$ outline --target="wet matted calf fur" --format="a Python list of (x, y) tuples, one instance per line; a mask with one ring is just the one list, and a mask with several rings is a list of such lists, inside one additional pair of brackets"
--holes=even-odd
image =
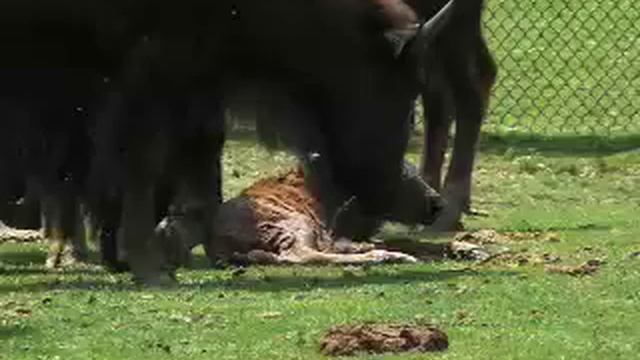
[[(364, 242), (357, 243), (343, 237), (335, 237), (322, 215), (321, 204), (311, 194), (305, 185), (305, 177), (302, 168), (297, 168), (284, 174), (259, 180), (240, 194), (222, 204), (215, 218), (214, 236), (210, 239), (223, 254), (225, 259), (233, 263), (250, 264), (328, 264), (332, 263), (349, 264), (395, 262), (417, 262), (413, 256), (399, 252), (377, 249), (373, 244)], [(198, 237), (189, 226), (188, 222), (167, 218), (159, 227), (172, 242), (185, 244), (186, 251), (194, 244), (193, 239)]]

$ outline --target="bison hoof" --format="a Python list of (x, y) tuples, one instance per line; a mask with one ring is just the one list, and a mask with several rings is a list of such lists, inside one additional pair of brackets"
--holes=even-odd
[(432, 232), (443, 232), (462, 231), (464, 227), (461, 221), (462, 212), (456, 209), (450, 208), (446, 208), (444, 211), (429, 228)]
[(52, 255), (48, 256), (45, 262), (45, 268), (51, 270), (55, 269), (58, 266), (59, 262), (59, 256), (55, 255)]

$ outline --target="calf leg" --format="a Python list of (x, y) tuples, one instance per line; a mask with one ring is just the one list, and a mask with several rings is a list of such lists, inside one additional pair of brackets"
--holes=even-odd
[(300, 247), (293, 250), (281, 254), (277, 256), (278, 263), (287, 264), (287, 263), (296, 264), (371, 264), (393, 262), (401, 262), (414, 263), (418, 261), (412, 256), (402, 253), (383, 250), (372, 250), (361, 253), (349, 253), (345, 254), (339, 253), (329, 253), (323, 252), (307, 247)]
[(364, 253), (375, 249), (375, 245), (370, 243), (362, 242), (354, 242), (348, 239), (344, 238), (340, 238), (332, 244), (332, 250), (337, 253), (343, 254), (347, 254)]
[(342, 265), (353, 264), (370, 264), (403, 262), (408, 263), (414, 263), (418, 260), (409, 255), (403, 253), (383, 250), (373, 250), (362, 253), (345, 254), (333, 253), (325, 253), (309, 248), (305, 248), (292, 252), (288, 252), (281, 254), (276, 254), (263, 250), (253, 250), (246, 254), (234, 254), (234, 259), (239, 262), (245, 264), (268, 265), (312, 264), (338, 264)]

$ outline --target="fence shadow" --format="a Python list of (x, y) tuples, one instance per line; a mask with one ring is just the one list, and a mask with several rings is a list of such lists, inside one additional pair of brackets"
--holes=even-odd
[[(575, 134), (545, 135), (520, 132), (504, 133), (482, 132), (479, 150), (484, 153), (501, 155), (508, 151), (515, 156), (534, 153), (550, 157), (595, 157), (606, 156), (634, 150), (640, 150), (640, 134), (612, 135), (581, 135)], [(240, 142), (248, 145), (257, 144), (257, 137), (255, 131), (249, 127), (230, 131), (226, 137), (230, 140)], [(421, 154), (423, 146), (423, 138), (421, 134), (417, 133), (410, 138), (408, 153)]]
[(505, 134), (483, 133), (479, 151), (490, 154), (503, 154), (508, 151), (518, 154), (530, 153), (534, 152), (545, 156), (554, 157), (575, 156), (584, 157), (595, 157), (606, 156), (634, 150), (640, 150), (640, 134), (610, 136), (606, 135), (540, 135), (521, 133)]

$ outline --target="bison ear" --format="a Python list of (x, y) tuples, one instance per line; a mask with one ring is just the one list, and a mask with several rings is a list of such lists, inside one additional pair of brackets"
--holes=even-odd
[(380, 20), (385, 28), (384, 35), (391, 45), (395, 56), (398, 57), (403, 51), (406, 45), (417, 35), (419, 28), (417, 21), (417, 16), (414, 10), (403, 0), (370, 0), (377, 12)]
[(419, 29), (419, 25), (417, 23), (405, 28), (397, 28), (389, 29), (384, 32), (384, 35), (391, 45), (393, 49), (394, 57), (399, 57), (403, 53), (406, 46), (417, 34)]

